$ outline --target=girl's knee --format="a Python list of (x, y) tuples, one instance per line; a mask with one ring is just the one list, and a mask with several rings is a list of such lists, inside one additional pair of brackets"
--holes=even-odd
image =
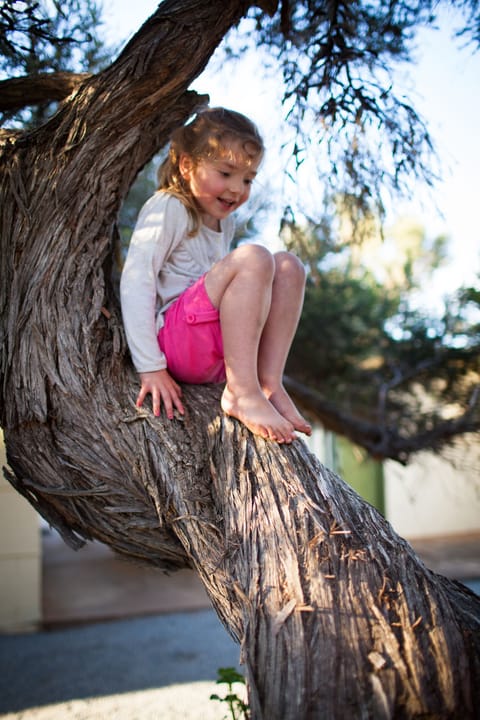
[(284, 276), (303, 284), (306, 279), (306, 271), (304, 266), (297, 256), (287, 251), (281, 251), (274, 254), (276, 276)]
[(241, 264), (244, 269), (252, 269), (269, 274), (273, 275), (275, 271), (275, 262), (274, 257), (270, 251), (266, 248), (264, 246), (252, 244), (245, 244), (236, 249), (234, 252), (238, 253), (238, 258)]

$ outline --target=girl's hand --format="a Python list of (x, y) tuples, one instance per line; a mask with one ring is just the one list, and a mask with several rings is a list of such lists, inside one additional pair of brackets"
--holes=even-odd
[(140, 373), (141, 388), (136, 401), (137, 407), (141, 407), (148, 393), (152, 396), (152, 402), (153, 412), (155, 416), (159, 416), (162, 401), (168, 418), (173, 420), (175, 408), (180, 414), (184, 415), (184, 408), (181, 401), (181, 389), (165, 368), (157, 371)]

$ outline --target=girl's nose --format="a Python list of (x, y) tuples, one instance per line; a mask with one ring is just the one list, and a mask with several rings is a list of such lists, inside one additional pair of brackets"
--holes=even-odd
[(242, 178), (232, 175), (230, 178), (229, 188), (231, 192), (238, 194), (241, 194), (243, 190), (243, 183)]

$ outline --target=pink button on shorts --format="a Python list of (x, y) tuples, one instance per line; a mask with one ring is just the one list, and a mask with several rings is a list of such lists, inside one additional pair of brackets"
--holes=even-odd
[(168, 370), (177, 381), (196, 384), (225, 382), (225, 375), (223, 346), (218, 309), (213, 306), (206, 292), (204, 282), (206, 276), (202, 277), (181, 294), (177, 300), (166, 310), (164, 317), (164, 325), (158, 333), (158, 342), (167, 359)]

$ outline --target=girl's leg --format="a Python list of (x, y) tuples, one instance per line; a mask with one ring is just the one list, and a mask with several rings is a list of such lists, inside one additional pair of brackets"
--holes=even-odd
[(279, 442), (291, 442), (295, 436), (293, 424), (281, 414), (265, 396), (259, 383), (258, 374), (258, 360), (260, 341), (270, 312), (275, 271), (274, 257), (263, 246), (245, 245), (236, 249), (212, 268), (206, 275), (205, 288), (214, 306), (219, 307), (225, 360), (226, 384), (222, 399), (222, 409), (242, 422), (254, 433)]
[(258, 359), (258, 375), (260, 384), (265, 395), (279, 412), (299, 431), (311, 435), (311, 426), (299, 412), (283, 386), (283, 374), (288, 355), (302, 310), (306, 275), (303, 265), (294, 255), (288, 252), (281, 252), (274, 255), (275, 267), (270, 308), (260, 341)]

